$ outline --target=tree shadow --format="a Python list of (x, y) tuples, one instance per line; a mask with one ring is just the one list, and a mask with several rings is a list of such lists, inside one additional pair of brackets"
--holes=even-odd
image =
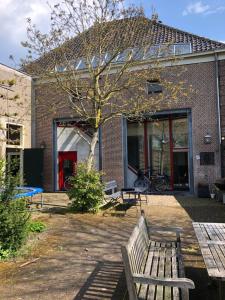
[(94, 270), (81, 288), (77, 295), (72, 300), (86, 300), (90, 299), (95, 300), (106, 299), (117, 300), (128, 299), (127, 294), (126, 283), (123, 265), (121, 262), (103, 261), (105, 262), (98, 262)]

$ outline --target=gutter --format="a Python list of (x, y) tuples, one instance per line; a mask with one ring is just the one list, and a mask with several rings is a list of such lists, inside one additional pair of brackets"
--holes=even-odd
[(217, 105), (218, 123), (217, 121), (218, 129), (218, 135), (219, 153), (219, 158), (220, 172), (220, 176), (222, 176), (222, 165), (221, 148), (221, 139), (222, 141), (221, 132), (221, 112), (220, 95), (219, 77), (219, 66), (218, 57), (218, 53), (215, 52), (214, 54), (215, 58), (216, 78), (216, 93), (217, 101)]

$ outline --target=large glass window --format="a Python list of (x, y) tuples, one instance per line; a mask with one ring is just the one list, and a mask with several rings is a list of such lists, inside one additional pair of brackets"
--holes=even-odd
[(128, 123), (128, 140), (127, 138), (128, 146), (128, 164), (132, 167), (138, 170), (140, 169), (144, 169), (144, 125), (141, 123)]
[(128, 164), (137, 170), (142, 169), (147, 169), (144, 171), (150, 175), (167, 175), (170, 180), (171, 188), (180, 189), (185, 189), (189, 187), (189, 172), (188, 163), (189, 159), (188, 120), (185, 116), (181, 115), (178, 117), (172, 115), (165, 117), (160, 115), (158, 119), (149, 120), (144, 123), (128, 122)]
[(169, 127), (169, 122), (168, 120), (164, 120), (162, 121), (158, 121), (150, 122), (148, 125), (148, 131), (149, 149), (149, 153), (151, 173), (154, 175), (155, 174), (165, 174), (169, 176), (170, 176), (170, 150)]
[(180, 119), (174, 119), (172, 122), (173, 141), (173, 147), (177, 149), (178, 148), (188, 148), (188, 125), (187, 118), (184, 118)]

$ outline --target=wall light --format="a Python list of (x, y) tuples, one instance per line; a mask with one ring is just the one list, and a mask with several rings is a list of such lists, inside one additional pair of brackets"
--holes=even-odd
[(210, 134), (208, 132), (204, 137), (204, 144), (211, 144), (212, 140), (212, 138)]
[(40, 148), (43, 149), (47, 148), (46, 147), (46, 145), (45, 141), (42, 141), (40, 144)]

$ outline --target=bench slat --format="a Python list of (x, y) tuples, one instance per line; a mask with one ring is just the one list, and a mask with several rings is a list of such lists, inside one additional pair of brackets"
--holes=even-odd
[[(160, 243), (158, 242), (156, 242), (154, 247), (152, 247), (153, 254), (152, 267), (149, 271), (150, 276), (157, 276), (158, 267), (159, 259), (159, 255)], [(156, 287), (157, 286), (151, 285), (149, 287), (147, 299), (155, 299)]]
[[(176, 248), (176, 244), (174, 241), (172, 244), (172, 276), (171, 276), (172, 278), (177, 277), (178, 277), (177, 263)], [(173, 296), (173, 300), (177, 300), (180, 299), (179, 290), (177, 287), (173, 287), (172, 290)]]
[[(165, 266), (166, 248), (166, 244), (164, 243), (160, 243), (159, 259), (158, 272), (157, 276), (160, 278), (165, 277), (164, 274)], [(164, 287), (159, 285), (155, 288), (157, 289), (156, 300), (163, 300), (163, 297)]]
[[(150, 245), (147, 260), (145, 267), (144, 274), (149, 275), (152, 267), (153, 258), (155, 246), (156, 243), (153, 241), (149, 243), (151, 244)], [(139, 291), (139, 298), (142, 299), (146, 299), (147, 292), (148, 288), (148, 285), (144, 285), (142, 284)]]
[[(172, 245), (170, 242), (170, 248), (167, 249), (166, 261), (165, 264), (165, 275), (167, 278), (171, 278), (172, 276)], [(170, 287), (165, 287), (164, 294), (164, 300), (172, 299), (172, 288)]]

